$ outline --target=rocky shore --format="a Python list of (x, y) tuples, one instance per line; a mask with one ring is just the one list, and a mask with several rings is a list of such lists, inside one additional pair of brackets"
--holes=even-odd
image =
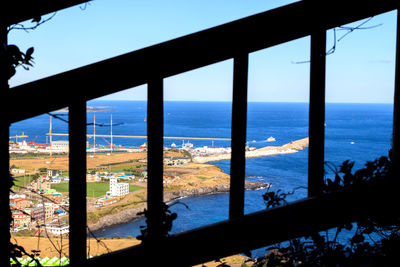
[[(309, 137), (290, 142), (281, 146), (268, 146), (257, 149), (250, 151), (246, 151), (245, 158), (251, 158), (283, 154), (295, 153), (308, 147), (309, 141)], [(231, 153), (226, 153), (222, 154), (218, 154), (206, 156), (197, 156), (192, 158), (193, 162), (200, 163), (205, 163), (214, 161), (227, 160), (231, 159)]]
[[(140, 212), (144, 210), (145, 205), (133, 208), (124, 210), (114, 214), (107, 215), (103, 217), (97, 222), (93, 224), (88, 225), (91, 231), (95, 231), (116, 225), (121, 224), (127, 223), (142, 216), (136, 215)], [(199, 196), (203, 195), (221, 193), (225, 193), (229, 192), (229, 184), (221, 184), (214, 187), (203, 187), (172, 192), (164, 192), (164, 202), (168, 203), (177, 199), (194, 196)], [(246, 190), (254, 190), (264, 188), (268, 185), (267, 184), (255, 182), (246, 181), (245, 186)]]

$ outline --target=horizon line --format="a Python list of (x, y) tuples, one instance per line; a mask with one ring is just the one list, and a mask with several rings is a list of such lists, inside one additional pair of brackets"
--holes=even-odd
[[(232, 101), (224, 100), (164, 100), (164, 102), (204, 102), (223, 103), (232, 103)], [(324, 102), (327, 104), (391, 104), (395, 104), (392, 102), (343, 102), (329, 101)], [(147, 102), (147, 99), (93, 99), (86, 102), (97, 101), (123, 101), (142, 102)], [(307, 104), (310, 102), (298, 101), (248, 101), (248, 103), (292, 103)]]

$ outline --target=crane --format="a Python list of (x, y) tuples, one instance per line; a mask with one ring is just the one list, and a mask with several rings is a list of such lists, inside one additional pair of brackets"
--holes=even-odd
[(28, 142), (29, 144), (33, 144), (35, 140), (36, 140), (38, 136), (36, 136), (33, 140)]
[(23, 131), (22, 134), (23, 135), (10, 136), (9, 138), (11, 139), (15, 138), (16, 139), (15, 142), (16, 144), (18, 142), (18, 138), (26, 138), (30, 136), (25, 135)]
[(111, 152), (112, 150), (115, 146), (116, 145), (112, 144), (109, 142), (104, 138), (102, 138), (103, 140), (107, 142), (110, 146)]

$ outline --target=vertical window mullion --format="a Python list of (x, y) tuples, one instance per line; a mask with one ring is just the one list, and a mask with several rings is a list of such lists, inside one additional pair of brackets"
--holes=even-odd
[(400, 172), (400, 123), (400, 63), (400, 13), (399, 15), (400, 9), (397, 9), (397, 22), (396, 45), (396, 57), (395, 70), (394, 99), (393, 122), (392, 145), (393, 161), (394, 173), (393, 177), (397, 177), (395, 181), (396, 183), (400, 183), (400, 180), (398, 179), (398, 175)]
[(311, 54), (310, 77), (310, 95), (309, 118), (309, 147), (308, 170), (308, 196), (313, 196), (321, 193), (322, 189), (324, 174), (324, 159), (325, 119), (325, 88), (326, 44), (326, 29), (318, 28), (311, 35)]
[[(10, 223), (9, 219), (11, 214), (9, 203), (9, 194), (10, 186), (8, 178), (10, 177), (9, 158), (9, 121), (6, 115), (1, 125), (1, 157), (2, 161), (1, 168), (1, 177), (3, 177), (3, 183), (0, 202), (1, 202), (1, 213), (4, 217), (2, 218), (0, 239), (4, 241), (0, 256), (0, 266), (10, 266)], [(9, 107), (6, 103), (9, 101), (8, 90), (9, 92), (8, 78), (5, 71), (0, 71), (0, 96), (3, 101), (2, 110), (2, 114), (6, 114), (10, 112)], [(7, 26), (0, 24), (0, 54), (5, 55), (5, 49), (7, 46)], [(1, 61), (0, 69), (4, 70), (4, 67), (9, 67), (4, 65), (7, 61)]]
[(148, 94), (147, 117), (148, 167), (148, 193), (147, 200), (148, 213), (147, 224), (149, 237), (149, 240), (156, 240), (160, 238), (162, 234), (161, 231), (163, 206), (163, 80), (160, 76), (151, 80), (148, 84)]
[(231, 176), (230, 188), (229, 217), (231, 219), (243, 216), (244, 212), (245, 171), (245, 155), (246, 133), (247, 109), (248, 65), (248, 53), (241, 55), (234, 58), (233, 83), (232, 119), (232, 130), (231, 135), (232, 141), (231, 145), (232, 149), (231, 164), (230, 176)]
[(69, 171), (70, 175), (69, 190), (70, 205), (69, 210), (70, 232), (70, 244), (69, 248), (70, 252), (70, 260), (71, 264), (76, 265), (84, 263), (86, 259), (86, 239), (87, 233), (86, 226), (87, 222), (86, 209), (86, 130), (86, 100), (76, 99), (69, 107)]

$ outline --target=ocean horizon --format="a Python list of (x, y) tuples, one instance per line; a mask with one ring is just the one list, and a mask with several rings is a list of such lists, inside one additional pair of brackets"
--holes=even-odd
[[(338, 166), (345, 160), (355, 161), (355, 169), (362, 167), (365, 163), (387, 154), (391, 146), (393, 104), (387, 103), (326, 103), (325, 151), (325, 160)], [(248, 102), (247, 139), (249, 145), (257, 148), (269, 145), (279, 146), (308, 136), (308, 103), (292, 102)], [(164, 106), (164, 136), (208, 137), (217, 138), (231, 138), (231, 102), (165, 101)], [(246, 159), (246, 180), (272, 184), (271, 190), (281, 189), (284, 193), (307, 186), (308, 160), (308, 148), (296, 153)], [(93, 122), (93, 115), (96, 115), (96, 123), (106, 125), (102, 127), (96, 127), (96, 134), (109, 134), (111, 112), (113, 119), (113, 135), (146, 135), (146, 101), (97, 100), (88, 102), (88, 106), (104, 106), (111, 107), (111, 111), (99, 112), (87, 112), (87, 123)], [(188, 205), (188, 210), (182, 205), (175, 205), (170, 209), (179, 215), (173, 224), (172, 233), (177, 233), (228, 219), (228, 194), (216, 194), (186, 198), (181, 201)], [(36, 138), (36, 142), (46, 142), (46, 134), (49, 129), (49, 115), (45, 114), (34, 118), (12, 124), (10, 128), (10, 135), (17, 135), (23, 132), (28, 136), (27, 141)], [(97, 237), (136, 236), (140, 233), (140, 225), (144, 225), (144, 218), (94, 232)], [(265, 190), (247, 190), (245, 194), (245, 214), (265, 209), (262, 197)], [(195, 147), (215, 145), (213, 146), (230, 147), (230, 141), (189, 140)], [(138, 146), (144, 143), (146, 139), (122, 138), (114, 138), (114, 144), (125, 146)], [(53, 133), (67, 133), (67, 123), (53, 118)], [(230, 173), (230, 161), (211, 162), (219, 167), (226, 173)], [(307, 193), (305, 189), (300, 189), (288, 199), (292, 201), (306, 197)], [(169, 146), (174, 142), (179, 146), (182, 141), (164, 139), (164, 146)], [(92, 134), (93, 126), (88, 125), (87, 130), (88, 134)], [(97, 138), (96, 144), (106, 143), (103, 139)], [(266, 142), (270, 136), (275, 138), (276, 142)], [(54, 137), (53, 140), (65, 140), (66, 137)], [(93, 141), (88, 137), (88, 143)]]

